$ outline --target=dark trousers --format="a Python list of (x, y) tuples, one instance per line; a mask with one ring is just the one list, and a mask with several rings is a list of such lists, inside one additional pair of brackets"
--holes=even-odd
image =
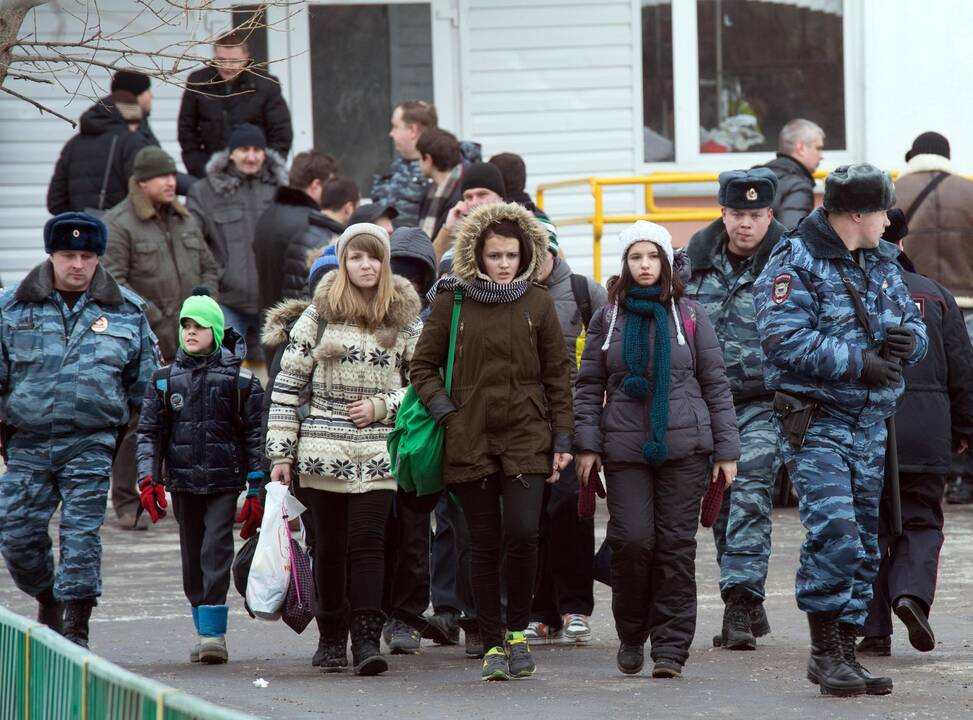
[(400, 502), (393, 502), (393, 507), (388, 520), (385, 553), (385, 587), (383, 599), (383, 608), (388, 616), (398, 619), (421, 631), (426, 624), (422, 617), (429, 603), (430, 587), (429, 563), (430, 559), (430, 513), (417, 513)]
[(112, 467), (111, 488), (110, 496), (112, 505), (117, 517), (134, 516), (140, 504), (137, 473), (136, 449), (137, 429), (139, 414), (133, 411), (124, 439), (119, 447)]
[(171, 493), (173, 513), (179, 525), (180, 544), (184, 591), (193, 608), (202, 605), (225, 605), (231, 577), (231, 566), (234, 555), (233, 529), (238, 492), (228, 492), (209, 494), (197, 494), (177, 491)]
[(484, 647), (488, 649), (503, 644), (500, 571), (501, 549), (506, 548), (506, 566), (507, 626), (510, 631), (524, 631), (529, 623), (532, 592), (536, 576), (539, 521), (544, 495), (544, 475), (509, 477), (497, 473), (483, 479), (454, 485), (449, 488), (458, 496), (468, 524), (472, 546), (471, 561), (471, 574), (474, 602)]
[(650, 637), (652, 660), (670, 659), (684, 664), (695, 633), (697, 606), (695, 571), (696, 539), (701, 499), (709, 479), (709, 458), (703, 454), (669, 462), (655, 468), (642, 464), (618, 464), (606, 466), (609, 518), (606, 538), (613, 552), (611, 567), (613, 597), (612, 608), (619, 638), (624, 644), (641, 645)]
[(879, 544), (882, 559), (874, 587), (874, 594), (864, 626), (864, 634), (868, 636), (892, 635), (891, 607), (898, 598), (906, 595), (919, 599), (928, 614), (933, 602), (937, 580), (939, 555), (944, 541), (942, 500), (946, 479), (944, 475), (903, 473), (900, 477), (903, 534), (896, 539), (891, 533), (890, 502), (887, 491), (883, 495), (879, 518)]
[(299, 498), (311, 513), (311, 523), (314, 528), (314, 571), (317, 594), (316, 616), (320, 618), (330, 617), (350, 606), (351, 611), (381, 610), (385, 562), (385, 531), (394, 491), (378, 490), (357, 494), (337, 493), (309, 488), (301, 488)]
[(532, 604), (531, 619), (556, 627), (562, 626), (562, 614), (573, 613), (591, 616), (594, 605), (593, 589), (594, 519), (579, 519), (577, 509), (579, 485), (572, 462), (562, 471), (558, 482), (546, 486), (546, 508), (541, 512), (538, 575)]
[(471, 544), (468, 525), (462, 510), (449, 493), (444, 493), (438, 502), (435, 510), (436, 526), (432, 541), (430, 556), (431, 574), (431, 597), (434, 610), (438, 612), (451, 610), (459, 612), (469, 618), (475, 617), (470, 564)]

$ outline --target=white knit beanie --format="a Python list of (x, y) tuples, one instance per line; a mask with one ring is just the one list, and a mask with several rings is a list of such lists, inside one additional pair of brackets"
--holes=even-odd
[(390, 255), (390, 239), (386, 230), (379, 226), (371, 223), (355, 223), (346, 228), (338, 239), (336, 245), (336, 253), (339, 260), (342, 256), (350, 240), (357, 236), (364, 235), (371, 236), (377, 239), (384, 245), (387, 259)]
[(674, 254), (671, 235), (665, 227), (645, 220), (639, 220), (619, 233), (619, 239), (622, 249), (621, 255), (623, 262), (627, 259), (627, 254), (632, 245), (638, 242), (647, 241), (654, 243), (664, 252), (671, 268), (673, 267)]

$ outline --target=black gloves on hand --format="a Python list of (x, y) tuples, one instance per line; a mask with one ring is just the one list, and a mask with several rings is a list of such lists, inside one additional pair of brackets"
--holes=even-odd
[(916, 345), (916, 339), (913, 330), (907, 327), (901, 326), (888, 328), (883, 347), (891, 358), (896, 358), (905, 359), (911, 356), (915, 349)]
[(864, 364), (861, 375), (862, 382), (871, 387), (888, 387), (897, 384), (902, 376), (901, 366), (896, 362), (884, 359), (873, 351), (869, 351), (864, 354)]

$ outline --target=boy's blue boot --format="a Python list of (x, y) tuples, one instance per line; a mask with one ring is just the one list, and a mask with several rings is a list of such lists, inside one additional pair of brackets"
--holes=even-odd
[(202, 605), (197, 608), (198, 631), (200, 636), (199, 653), (199, 662), (206, 664), (221, 664), (228, 662), (228, 655), (225, 638), (228, 614), (228, 605)]

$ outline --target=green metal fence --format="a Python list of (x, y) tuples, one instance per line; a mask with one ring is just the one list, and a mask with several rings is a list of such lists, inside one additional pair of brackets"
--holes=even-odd
[(46, 627), (14, 613), (0, 605), (0, 720), (249, 720), (251, 716), (219, 707), (152, 680), (141, 677), (80, 648)]

